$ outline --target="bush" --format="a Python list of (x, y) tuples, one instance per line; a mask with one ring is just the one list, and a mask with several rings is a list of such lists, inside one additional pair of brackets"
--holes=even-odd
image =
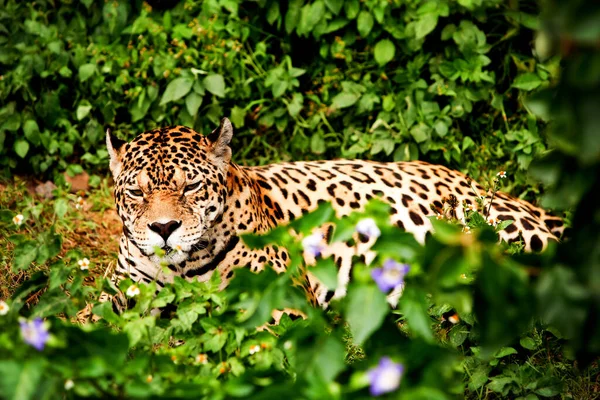
[[(600, 276), (598, 206), (600, 147), (596, 110), (600, 96), (598, 6), (580, 2), (545, 3), (548, 29), (540, 32), (535, 44), (543, 60), (560, 49), (564, 57), (561, 82), (543, 89), (556, 61), (542, 63), (517, 56), (523, 49), (522, 31), (506, 29), (513, 17), (533, 28), (537, 19), (492, 2), (461, 0), (457, 2), (290, 2), (287, 10), (278, 3), (186, 2), (163, 14), (164, 33), (147, 7), (119, 3), (62, 5), (40, 15), (37, 6), (5, 1), (0, 22), (15, 32), (1, 41), (0, 62), (14, 66), (0, 83), (2, 99), (9, 99), (2, 111), (2, 160), (7, 174), (24, 165), (37, 172), (56, 172), (82, 161), (88, 169), (106, 157), (93, 147), (102, 140), (86, 130), (112, 120), (123, 133), (133, 134), (133, 127), (190, 119), (198, 128), (228, 109), (242, 132), (237, 138), (242, 158), (255, 162), (295, 153), (308, 158), (340, 154), (443, 159), (485, 171), (491, 154), (515, 169), (546, 148), (537, 136), (538, 118), (553, 119), (547, 130), (555, 149), (533, 165), (532, 172), (550, 186), (543, 200), (556, 209), (574, 207), (572, 238), (542, 254), (524, 254), (496, 245), (496, 234), (475, 215), (470, 222), (474, 234), (462, 235), (456, 226), (433, 220), (437, 232), (421, 247), (412, 236), (387, 225), (387, 207), (373, 202), (363, 214), (337, 220), (328, 204), (292, 223), (295, 230), (304, 233), (328, 220), (336, 223), (335, 240), (345, 240), (361, 218), (373, 218), (381, 229), (372, 268), (357, 262), (347, 296), (325, 311), (308, 306), (292, 278), (299, 273), (301, 246), (285, 227), (244, 239), (254, 247), (274, 242), (289, 249), (293, 263), (286, 273), (238, 271), (227, 291), (218, 291), (218, 277), (204, 284), (177, 279), (156, 295), (155, 285), (136, 285), (126, 279), (119, 288), (136, 300), (121, 316), (96, 300), (101, 291), (117, 292), (108, 281), (89, 272), (83, 251), (73, 246), (61, 253), (70, 198), (59, 187), (56, 200), (35, 203), (22, 192), (0, 212), (1, 241), (10, 243), (0, 258), (12, 285), (0, 288), (11, 297), (0, 305), (0, 397), (26, 399), (49, 397), (214, 398), (363, 398), (388, 388), (390, 397), (404, 399), (510, 397), (532, 399), (542, 397), (593, 398), (597, 395), (598, 357), (600, 353), (599, 302), (596, 276)], [(410, 265), (398, 310), (389, 308), (371, 273), (390, 258)], [(156, 79), (165, 69), (156, 70), (136, 44), (169, 43), (178, 41), (154, 56), (175, 60), (161, 87), (128, 85), (134, 79)], [(285, 315), (270, 333), (254, 329), (267, 321), (273, 308), (294, 307), (308, 316), (294, 321)], [(211, 41), (203, 63), (176, 67), (187, 55), (198, 61), (201, 55), (180, 43)], [(75, 72), (85, 90), (72, 90), (69, 79), (42, 73), (61, 60), (58, 70)], [(235, 54), (248, 63), (234, 62), (222, 35), (237, 35), (244, 46)], [(179, 22), (197, 11), (206, 35), (201, 37)], [(48, 39), (63, 31), (74, 32), (70, 51)], [(333, 265), (324, 259), (312, 270), (324, 281), (331, 280)], [(101, 318), (97, 324), (81, 324), (79, 311), (85, 307)], [(118, 91), (138, 88), (137, 101), (127, 104)], [(140, 41), (126, 50), (120, 39), (123, 32)], [(439, 77), (454, 94), (430, 90)], [(454, 109), (469, 100), (471, 114), (455, 115)], [(432, 36), (452, 38), (436, 51)], [(542, 88), (522, 105), (523, 91)], [(475, 135), (476, 129), (490, 128), (499, 135)], [(497, 31), (502, 35), (489, 50), (485, 45)], [(375, 384), (384, 368), (389, 386)], [(167, 318), (159, 318), (151, 309), (164, 307)], [(210, 17), (221, 6), (228, 19)], [(199, 101), (204, 120), (192, 115)], [(493, 63), (472, 69), (487, 56)], [(130, 69), (112, 61), (120, 58)]]
[(240, 163), (261, 163), (283, 159), (311, 159), (327, 157), (370, 158), (385, 160), (423, 159), (455, 165), (476, 177), (490, 177), (489, 160), (508, 171), (521, 192), (525, 189), (525, 170), (533, 158), (547, 149), (539, 133), (540, 124), (522, 103), (523, 95), (557, 79), (557, 57), (541, 63), (531, 53), (533, 30), (539, 26), (536, 3), (493, 0), (389, 2), (385, 0), (272, 1), (179, 1), (173, 9), (155, 12), (148, 3), (108, 2), (22, 2), (2, 0), (0, 16), (0, 63), (4, 70), (0, 84), (0, 160), (5, 176), (22, 170), (46, 175), (67, 169), (72, 172), (103, 169), (107, 162), (102, 133), (110, 125), (123, 137), (131, 138), (141, 131), (168, 124), (184, 124), (209, 133), (223, 116), (229, 116), (236, 127), (235, 158)]

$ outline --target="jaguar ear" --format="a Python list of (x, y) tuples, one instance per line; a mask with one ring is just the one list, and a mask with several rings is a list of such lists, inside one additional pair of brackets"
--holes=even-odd
[(110, 160), (110, 169), (112, 173), (115, 180), (121, 171), (122, 167), (122, 157), (121, 150), (123, 149), (123, 145), (127, 142), (114, 136), (111, 132), (109, 127), (106, 132), (106, 140), (107, 150), (109, 154)]
[(211, 148), (214, 155), (222, 159), (227, 163), (231, 158), (231, 150), (229, 144), (232, 138), (233, 134), (233, 128), (231, 123), (228, 118), (222, 118), (220, 125), (217, 129), (213, 130), (211, 134), (207, 136), (207, 138), (211, 144)]

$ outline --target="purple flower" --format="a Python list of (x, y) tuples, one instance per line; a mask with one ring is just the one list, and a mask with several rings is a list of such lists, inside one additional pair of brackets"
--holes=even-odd
[(374, 238), (376, 239), (382, 234), (376, 223), (372, 218), (366, 218), (360, 220), (356, 225), (356, 231), (360, 234), (364, 236), (368, 239)]
[(326, 247), (323, 240), (325, 238), (321, 232), (317, 232), (306, 237), (302, 240), (302, 246), (306, 253), (311, 255), (316, 258), (316, 257), (320, 256), (322, 252)]
[(368, 376), (370, 384), (370, 392), (372, 396), (378, 396), (382, 394), (391, 392), (395, 390), (399, 387), (404, 370), (404, 366), (399, 363), (395, 363), (388, 357), (382, 357), (380, 360), (378, 365), (368, 371)]
[(384, 263), (382, 268), (376, 268), (371, 271), (371, 275), (377, 284), (381, 291), (385, 292), (385, 293), (402, 285), (404, 281), (404, 277), (408, 272), (410, 268), (408, 264), (401, 264), (392, 259), (387, 259)]
[(49, 338), (49, 334), (47, 326), (41, 318), (36, 318), (32, 321), (21, 321), (20, 323), (21, 335), (24, 341), (39, 351), (41, 351), (44, 349), (45, 345)]

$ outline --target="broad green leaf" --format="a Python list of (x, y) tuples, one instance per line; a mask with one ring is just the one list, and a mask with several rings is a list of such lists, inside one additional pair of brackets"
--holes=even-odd
[(309, 268), (308, 271), (318, 279), (329, 290), (336, 290), (338, 282), (337, 279), (338, 269), (333, 259), (331, 257), (326, 259), (320, 259), (315, 266)]
[(59, 219), (62, 219), (68, 210), (69, 206), (67, 200), (63, 198), (60, 198), (55, 201), (54, 206), (54, 211), (56, 215)]
[(343, 343), (333, 336), (327, 336), (325, 340), (314, 350), (315, 354), (314, 363), (315, 372), (318, 377), (326, 382), (332, 382), (336, 377), (345, 367), (344, 356), (346, 352)]
[(376, 285), (370, 284), (362, 284), (358, 285), (351, 285), (348, 291), (347, 298), (347, 304), (345, 310), (346, 319), (349, 325), (352, 335), (354, 343), (360, 346), (373, 332), (379, 328), (390, 308), (386, 300), (386, 296)]
[(180, 77), (171, 81), (167, 86), (159, 104), (163, 105), (169, 102), (178, 100), (182, 98), (189, 93), (191, 89), (194, 82), (193, 78), (184, 77)]
[(501, 358), (505, 357), (509, 355), (516, 354), (517, 352), (514, 348), (510, 347), (503, 347), (497, 351), (494, 355), (495, 358)]
[(89, 114), (92, 108), (92, 106), (88, 104), (89, 105), (79, 105), (76, 111), (76, 116), (77, 120), (81, 121), (83, 119)]
[(14, 361), (9, 359), (0, 361), (0, 393), (2, 393), (2, 398), (8, 400), (23, 400), (34, 399), (44, 370), (45, 359), (40, 358), (35, 359)]
[(280, 11), (280, 7), (278, 2), (272, 2), (269, 7), (267, 11), (266, 18), (267, 16), (267, 22), (271, 25), (273, 25), (280, 17), (281, 16)]
[(322, 154), (324, 153), (326, 149), (326, 145), (325, 140), (320, 132), (315, 132), (311, 137), (310, 145), (311, 151), (315, 154)]
[(411, 136), (412, 136), (417, 143), (421, 143), (430, 139), (431, 128), (424, 123), (422, 122), (417, 125), (413, 126), (410, 131)]
[(339, 109), (349, 107), (353, 105), (357, 102), (359, 98), (358, 94), (346, 92), (341, 92), (335, 96), (332, 100), (332, 105)]
[(211, 74), (204, 78), (203, 83), (206, 90), (207, 90), (215, 96), (224, 97), (225, 93), (225, 82), (223, 76), (219, 74)]
[(240, 128), (244, 126), (245, 122), (246, 110), (240, 107), (236, 106), (234, 106), (231, 111), (230, 115), (230, 119), (233, 124), (236, 128)]
[(40, 136), (39, 127), (36, 121), (31, 119), (26, 121), (23, 125), (23, 129), (25, 137), (29, 142), (35, 145), (40, 145)]
[(303, 0), (291, 0), (288, 5), (288, 10), (285, 17), (285, 29), (288, 35), (295, 30), (298, 24), (300, 17), (301, 9), (303, 4)]
[(432, 323), (428, 313), (428, 307), (426, 299), (426, 295), (421, 289), (408, 285), (405, 288), (399, 303), (399, 307), (406, 318), (410, 330), (416, 335), (428, 341), (433, 341), (433, 334), (431, 328)]
[(80, 82), (83, 82), (89, 79), (97, 70), (96, 65), (94, 64), (84, 64), (79, 67), (79, 76)]
[(348, 19), (355, 19), (360, 9), (360, 5), (359, 0), (345, 0), (344, 3), (344, 8), (346, 15)]
[(518, 76), (513, 82), (512, 87), (513, 87), (527, 91), (533, 90), (540, 86), (544, 82), (537, 74), (533, 73), (526, 73)]
[(344, 0), (325, 0), (325, 3), (327, 7), (333, 14), (338, 15), (344, 3)]
[(30, 147), (29, 143), (25, 140), (21, 139), (19, 139), (15, 141), (14, 146), (14, 150), (17, 155), (22, 158), (24, 158), (27, 154), (30, 148)]
[(13, 254), (13, 260), (12, 269), (15, 273), (21, 270), (26, 270), (37, 257), (37, 251), (38, 245), (36, 241), (31, 240), (21, 243), (15, 247)]
[(203, 97), (192, 91), (186, 96), (185, 102), (188, 113), (193, 117), (195, 117), (198, 111), (198, 110), (202, 103)]
[(520, 339), (520, 345), (524, 348), (530, 350), (534, 350), (537, 346), (535, 340), (530, 337), (524, 337)]
[[(434, 128), (439, 137), (445, 137), (448, 131), (448, 127), (446, 123), (442, 120), (438, 120), (434, 125)], [(466, 136), (465, 139), (467, 138)]]
[(364, 10), (359, 13), (357, 20), (357, 28), (360, 36), (364, 38), (368, 36), (373, 27), (374, 23), (374, 19), (370, 12)]
[(374, 52), (374, 56), (377, 63), (381, 66), (385, 65), (393, 59), (395, 55), (395, 46), (389, 39), (385, 39), (380, 41), (375, 45)]
[(434, 30), (437, 24), (438, 20), (438, 15), (431, 13), (423, 16), (416, 22), (415, 27), (415, 35), (416, 39), (422, 39)]

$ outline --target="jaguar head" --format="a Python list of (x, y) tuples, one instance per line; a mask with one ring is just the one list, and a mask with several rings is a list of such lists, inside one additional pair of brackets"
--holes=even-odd
[(130, 143), (120, 140), (107, 131), (106, 142), (110, 160), (110, 168), (115, 182), (114, 193), (118, 213), (124, 223), (124, 235), (146, 256), (156, 263), (179, 264), (185, 261), (192, 252), (206, 247), (209, 239), (205, 236), (222, 214), (228, 193), (226, 181), (231, 159), (231, 150), (229, 146), (233, 131), (230, 121), (224, 117), (219, 127), (206, 137), (188, 128), (180, 126), (158, 129), (140, 134)]

